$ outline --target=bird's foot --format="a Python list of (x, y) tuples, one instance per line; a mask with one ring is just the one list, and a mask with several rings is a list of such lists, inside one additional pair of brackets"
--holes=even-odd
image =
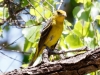
[(49, 62), (49, 56), (48, 55), (49, 53), (47, 49), (44, 49), (43, 51), (42, 58), (42, 62), (45, 62), (43, 63), (48, 62)]

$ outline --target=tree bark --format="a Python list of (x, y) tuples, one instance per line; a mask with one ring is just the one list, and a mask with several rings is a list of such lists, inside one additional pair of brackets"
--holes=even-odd
[(100, 69), (100, 46), (99, 48), (92, 50), (84, 52), (86, 53), (79, 54), (74, 56), (59, 60), (52, 62), (42, 63), (35, 67), (31, 66), (27, 68), (21, 69), (16, 70), (18, 69), (16, 69), (10, 72), (4, 74), (7, 75), (82, 75), (95, 71)]

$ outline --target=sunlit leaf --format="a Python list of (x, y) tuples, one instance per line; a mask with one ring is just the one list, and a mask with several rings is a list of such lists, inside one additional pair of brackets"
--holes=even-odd
[(81, 21), (78, 21), (75, 25), (73, 31), (76, 35), (83, 38), (84, 37), (88, 36), (89, 37), (93, 37), (94, 33), (94, 31), (92, 25), (91, 26), (89, 22), (84, 22), (82, 25)]
[(0, 35), (2, 38), (2, 33), (3, 31), (1, 27), (0, 28)]
[(36, 36), (40, 34), (40, 27), (42, 26), (34, 26), (30, 28), (27, 28), (23, 29), (22, 33), (23, 33), (26, 39), (31, 42), (34, 43), (39, 37)]
[(52, 13), (51, 12), (50, 10), (47, 10), (40, 6), (38, 6), (34, 9), (30, 9), (30, 14), (34, 15), (34, 17), (35, 15), (37, 19), (42, 18), (40, 17), (49, 18), (50, 17)]
[(26, 39), (25, 38), (24, 49), (25, 53), (27, 51), (31, 48), (33, 43), (29, 41)]
[(90, 0), (84, 0), (84, 8), (91, 8), (92, 4), (92, 1)]
[(88, 35), (90, 31), (90, 22), (85, 22), (84, 26), (83, 27), (83, 36), (88, 36)]
[(0, 0), (1, 3), (3, 0)]
[(40, 1), (42, 0), (30, 0), (30, 2), (35, 8), (40, 5)]
[(78, 48), (83, 46), (83, 42), (82, 41), (78, 36), (71, 33), (65, 38), (65, 41), (68, 45), (70, 48)]
[(38, 17), (41, 17), (42, 12), (43, 14), (43, 9), (45, 8), (38, 6), (34, 9), (30, 9), (30, 14), (34, 15)]
[(96, 38), (86, 37), (84, 39), (84, 44), (90, 48), (94, 48), (98, 45), (96, 41)]
[(88, 31), (88, 32), (87, 36), (93, 38), (95, 34), (95, 32), (92, 24), (90, 24)]
[(67, 49), (67, 46), (64, 42), (64, 36), (62, 35), (60, 39), (60, 43), (59, 43), (61, 48), (64, 50)]
[(50, 18), (52, 14), (51, 11), (48, 10), (44, 12), (45, 19), (46, 18)]
[(78, 3), (84, 3), (91, 2), (91, 0), (74, 0)]
[[(37, 26), (41, 24), (39, 23), (35, 20), (28, 20), (25, 24), (25, 25), (30, 26)], [(41, 18), (40, 17), (40, 19), (41, 19)]]
[(97, 29), (96, 33), (97, 35), (96, 39), (97, 38), (98, 45), (100, 46), (100, 33)]
[(67, 26), (72, 26), (72, 25), (69, 21), (65, 20), (67, 21), (64, 21), (64, 24)]
[(96, 19), (100, 20), (100, 15), (98, 15), (97, 14)]
[(100, 2), (96, 2), (98, 1), (94, 2), (94, 5), (97, 9), (98, 7), (98, 9), (100, 13), (100, 8), (99, 10), (100, 6)]
[(0, 7), (0, 19), (1, 17), (0, 22), (2, 22), (2, 19), (6, 19), (9, 15), (8, 14), (8, 10), (9, 9), (5, 8)]
[(3, 12), (1, 10), (0, 12), (0, 16), (3, 16)]
[(83, 0), (74, 0), (78, 3), (83, 3), (85, 1)]
[(23, 64), (22, 66), (23, 68), (27, 68), (28, 66), (28, 64)]
[(73, 32), (78, 36), (81, 37), (83, 36), (83, 27), (80, 21), (79, 21), (75, 24)]
[[(3, 14), (4, 13), (0, 11), (0, 18), (2, 18)], [(0, 22), (2, 22), (2, 19), (0, 19)]]

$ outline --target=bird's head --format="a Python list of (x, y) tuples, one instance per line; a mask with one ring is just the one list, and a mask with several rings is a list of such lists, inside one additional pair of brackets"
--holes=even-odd
[(54, 16), (56, 20), (56, 21), (61, 22), (63, 22), (65, 18), (66, 16), (67, 18), (67, 15), (65, 11), (61, 10), (58, 10), (54, 12)]

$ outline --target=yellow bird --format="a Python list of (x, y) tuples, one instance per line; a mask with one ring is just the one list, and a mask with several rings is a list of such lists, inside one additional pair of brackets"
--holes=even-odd
[(43, 52), (43, 50), (47, 47), (51, 49), (53, 49), (50, 47), (54, 46), (54, 48), (61, 35), (63, 30), (63, 23), (66, 16), (67, 16), (65, 11), (61, 10), (57, 10), (53, 15), (51, 18), (49, 23), (48, 24), (43, 30), (41, 34), (40, 40), (39, 41), (38, 46), (36, 50), (35, 54), (32, 59), (30, 63), (29, 62), (29, 66), (32, 66), (35, 61), (39, 55)]

